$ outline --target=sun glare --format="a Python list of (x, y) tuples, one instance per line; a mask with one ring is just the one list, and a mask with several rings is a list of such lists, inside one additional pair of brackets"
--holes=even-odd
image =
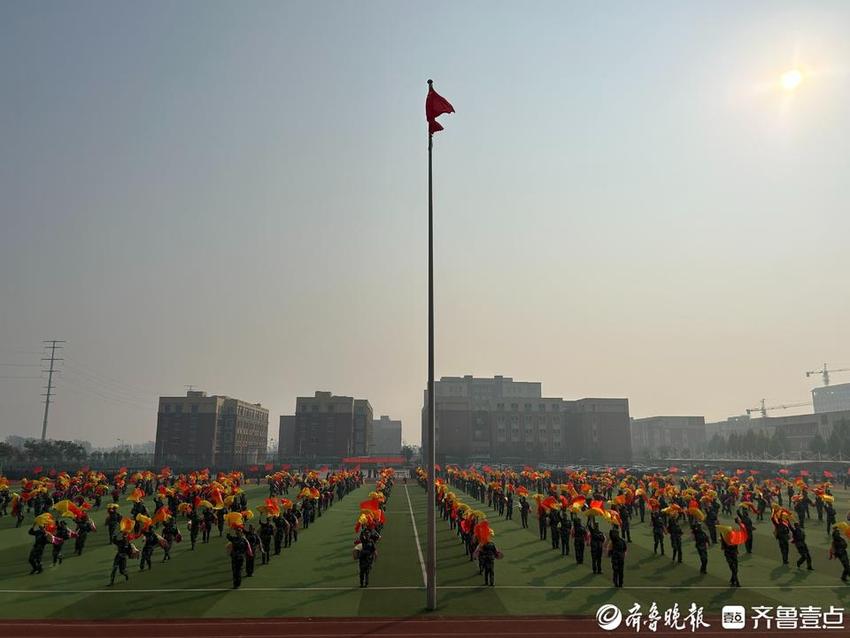
[(796, 69), (792, 69), (781, 75), (780, 82), (782, 88), (786, 91), (793, 91), (801, 84), (803, 77), (800, 71)]

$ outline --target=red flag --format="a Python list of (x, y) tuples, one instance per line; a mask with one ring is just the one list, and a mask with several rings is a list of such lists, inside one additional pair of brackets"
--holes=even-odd
[(429, 89), (425, 104), (426, 118), (429, 124), (429, 135), (444, 129), (436, 119), (439, 115), (446, 113), (455, 113), (454, 108), (447, 100), (434, 91), (432, 81), (428, 80)]

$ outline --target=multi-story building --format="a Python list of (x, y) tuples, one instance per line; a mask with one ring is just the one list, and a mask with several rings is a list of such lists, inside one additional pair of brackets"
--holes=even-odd
[[(570, 401), (559, 398), (543, 398), (540, 382), (516, 382), (507, 377), (477, 378), (468, 375), (463, 377), (444, 377), (435, 383), (436, 411), (436, 456), (444, 462), (495, 462), (507, 464), (526, 463), (628, 463), (631, 459), (628, 400), (591, 398)], [(423, 407), (423, 443), (426, 414)]]
[(850, 383), (844, 383), (842, 384), (832, 385), (815, 388), (812, 390), (813, 404), (815, 413), (821, 413), (843, 411), (850, 411)]
[(650, 458), (662, 448), (667, 448), (673, 454), (687, 455), (697, 451), (703, 450), (706, 440), (706, 428), (704, 416), (657, 416), (631, 420), (631, 445), (634, 458)]
[(372, 430), (373, 412), (369, 401), (317, 391), (313, 397), (298, 397), (296, 401), (296, 412), (294, 416), (281, 416), (279, 457), (323, 458), (328, 459), (370, 454), (372, 446)]
[(278, 457), (280, 462), (287, 458), (297, 456), (295, 419), (295, 415), (281, 415), (280, 420), (278, 446)]
[(186, 396), (160, 397), (159, 402), (155, 448), (155, 464), (160, 465), (170, 465), (188, 468), (213, 467), (220, 469), (238, 468), (244, 465), (257, 463), (265, 458), (268, 432), (268, 410), (257, 403), (251, 403), (225, 396), (207, 396), (205, 392), (189, 390)]
[(378, 420), (374, 420), (372, 425), (373, 433), (373, 447), (372, 454), (386, 456), (396, 456), (400, 454), (402, 445), (402, 424), (401, 420), (392, 420), (389, 416), (383, 415)]
[(355, 399), (353, 403), (353, 444), (352, 451), (354, 455), (369, 455), (373, 453), (373, 434), (372, 430), (373, 416), (373, 410), (368, 400), (359, 399)]
[(719, 435), (725, 437), (734, 431), (739, 432), (744, 432), (748, 429), (749, 425), (752, 420), (749, 415), (743, 414), (730, 417), (723, 421), (709, 422), (705, 424), (705, 432), (706, 440), (710, 441), (715, 435)]

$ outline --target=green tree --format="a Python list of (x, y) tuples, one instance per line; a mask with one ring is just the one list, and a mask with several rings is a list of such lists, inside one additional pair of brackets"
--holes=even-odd
[(726, 442), (723, 438), (719, 433), (715, 433), (708, 443), (708, 448), (709, 452), (716, 454), (720, 454), (726, 451)]
[(819, 433), (817, 433), (810, 442), (809, 446), (809, 450), (814, 453), (819, 454), (825, 453), (827, 450), (827, 443)]
[(401, 454), (404, 458), (406, 463), (410, 463), (414, 455), (414, 449), (409, 445), (404, 445), (401, 449)]
[(7, 462), (12, 462), (18, 460), (20, 456), (20, 451), (15, 447), (4, 442), (0, 442), (0, 460)]

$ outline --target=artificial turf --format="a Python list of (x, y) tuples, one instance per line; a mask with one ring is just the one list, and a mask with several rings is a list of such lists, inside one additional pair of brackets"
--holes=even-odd
[[(677, 602), (683, 617), (692, 602), (703, 607), (706, 615), (719, 615), (723, 604), (735, 604), (747, 607), (784, 605), (795, 606), (846, 607), (850, 602), (850, 586), (840, 581), (841, 565), (837, 560), (828, 560), (829, 542), (824, 523), (819, 524), (813, 507), (813, 519), (806, 522), (806, 538), (813, 560), (814, 572), (795, 568), (798, 555), (792, 544), (789, 555), (791, 566), (784, 566), (770, 520), (755, 523), (753, 553), (747, 556), (742, 545), (739, 551), (739, 577), (742, 588), (728, 588), (729, 570), (718, 544), (709, 550), (708, 575), (699, 575), (699, 560), (688, 528), (683, 538), (683, 564), (673, 564), (669, 537), (665, 537), (665, 556), (655, 556), (648, 509), (644, 524), (633, 518), (625, 571), (625, 587), (619, 590), (612, 587), (610, 559), (603, 557), (603, 575), (594, 575), (591, 570), (589, 548), (585, 548), (584, 563), (577, 566), (572, 546), (569, 556), (562, 557), (560, 551), (552, 549), (550, 540), (540, 541), (534, 507), (529, 517), (529, 528), (522, 529), (518, 508), (514, 510), (514, 520), (504, 520), (485, 505), (456, 490), (461, 500), (486, 513), (495, 534), (494, 541), (505, 557), (495, 563), (496, 588), (485, 588), (476, 565), (466, 559), (463, 548), (446, 521), (438, 520), (438, 602), (442, 614), (594, 614), (601, 604), (614, 603), (624, 610), (639, 602), (645, 612), (654, 601), (662, 612)], [(835, 506), (841, 521), (850, 504), (850, 493), (838, 488)], [(416, 504), (424, 512), (424, 491), (417, 486)], [(450, 589), (482, 584), (477, 589)], [(721, 517), (721, 524), (731, 524), (729, 517)], [(607, 533), (609, 526), (603, 523), (601, 527)]]
[[(407, 487), (398, 481), (387, 506), (387, 519), (368, 589), (357, 588), (357, 565), (351, 555), (358, 505), (372, 489), (366, 485), (336, 504), (299, 536), (298, 542), (244, 580), (240, 590), (231, 590), (230, 563), (216, 529), (208, 546), (199, 542), (192, 553), (182, 518), (179, 523), (185, 539), (174, 547), (171, 562), (161, 564), (162, 552), (155, 551), (153, 571), (138, 572), (138, 561), (130, 561), (130, 581), (107, 587), (114, 551), (106, 542), (102, 511), (93, 515), (99, 530), (90, 536), (83, 557), (73, 556), (73, 543), (66, 544), (64, 564), (50, 568), (50, 547), (44, 553), (44, 574), (29, 576), (27, 557), (32, 541), (26, 530), (33, 517), (29, 515), (19, 530), (10, 516), (0, 520), (0, 618), (195, 618), (309, 616), (410, 616), (424, 613), (423, 575), (411, 519), (413, 511), (423, 552), (425, 548), (426, 494), (412, 480)], [(845, 607), (850, 601), (850, 587), (839, 580), (840, 564), (827, 560), (828, 540), (823, 526), (813, 520), (807, 524), (807, 540), (813, 556), (815, 572), (798, 571), (792, 545), (790, 567), (781, 566), (778, 547), (769, 520), (756, 524), (754, 554), (741, 556), (740, 589), (727, 588), (729, 572), (719, 548), (711, 548), (707, 576), (698, 575), (699, 562), (688, 533), (683, 537), (684, 563), (672, 565), (667, 537), (667, 557), (653, 556), (650, 523), (633, 522), (623, 590), (611, 587), (609, 559), (603, 559), (603, 576), (591, 574), (589, 549), (583, 565), (576, 565), (572, 549), (568, 558), (553, 550), (549, 541), (539, 541), (535, 516), (530, 517), (530, 529), (521, 529), (518, 509), (510, 522), (459, 493), (460, 497), (487, 513), (505, 559), (496, 562), (496, 588), (486, 588), (476, 566), (465, 558), (463, 547), (446, 521), (438, 520), (438, 615), (594, 614), (599, 605), (610, 602), (626, 609), (637, 601), (645, 608), (654, 600), (662, 611), (676, 603), (684, 611), (693, 601), (715, 616), (723, 604)], [(248, 488), (249, 506), (257, 506), (267, 494), (265, 486)], [(848, 492), (838, 489), (835, 504), (841, 519), (850, 504)]]

